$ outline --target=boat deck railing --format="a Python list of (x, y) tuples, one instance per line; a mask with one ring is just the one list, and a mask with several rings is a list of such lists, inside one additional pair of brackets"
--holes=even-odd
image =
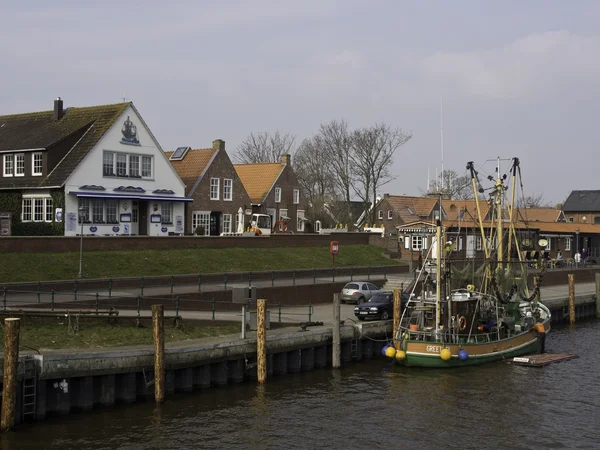
[(400, 337), (407, 340), (415, 341), (439, 341), (441, 337), (445, 342), (457, 344), (475, 344), (492, 342), (498, 340), (498, 331), (482, 332), (479, 331), (471, 333), (449, 333), (445, 330), (441, 330), (436, 333), (436, 330), (432, 328), (428, 328), (417, 330), (413, 330), (404, 326), (400, 326)]

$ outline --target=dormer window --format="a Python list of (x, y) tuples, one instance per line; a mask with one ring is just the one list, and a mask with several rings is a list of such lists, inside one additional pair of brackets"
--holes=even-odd
[(5, 154), (3, 157), (3, 175), (6, 177), (10, 177), (14, 176), (14, 155), (12, 154)]
[(32, 175), (35, 176), (41, 176), (43, 171), (43, 156), (41, 152), (36, 152), (32, 154)]

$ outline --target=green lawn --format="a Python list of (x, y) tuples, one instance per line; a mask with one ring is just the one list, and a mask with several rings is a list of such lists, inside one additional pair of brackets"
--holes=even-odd
[[(69, 348), (99, 348), (138, 345), (153, 345), (153, 339), (151, 322), (147, 321), (140, 327), (136, 327), (133, 320), (120, 319), (117, 324), (110, 325), (105, 320), (89, 319), (80, 319), (78, 333), (74, 332), (75, 319), (71, 318), (71, 329), (67, 318), (62, 319), (42, 319), (26, 318), (22, 320), (20, 331), (20, 348), (24, 350), (31, 350)], [(222, 322), (184, 323), (181, 329), (175, 328), (169, 319), (165, 319), (165, 342), (172, 342), (238, 333), (240, 329), (240, 324), (235, 322), (230, 323)], [(3, 333), (0, 333), (0, 343), (3, 349)]]
[[(332, 266), (332, 258), (328, 248), (324, 247), (298, 247), (267, 249), (251, 248), (152, 250), (109, 251), (83, 252), (83, 276), (88, 279), (210, 273), (297, 269), (323, 268)], [(69, 253), (6, 253), (1, 255), (0, 274), (0, 282), (46, 281), (55, 280), (71, 280), (77, 277), (79, 266), (79, 252)], [(335, 267), (397, 265), (398, 261), (392, 261), (384, 257), (381, 248), (365, 245), (349, 245), (340, 247), (340, 252), (335, 259)]]

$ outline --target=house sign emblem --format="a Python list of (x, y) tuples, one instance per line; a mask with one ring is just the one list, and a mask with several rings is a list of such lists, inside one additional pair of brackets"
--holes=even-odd
[(137, 128), (135, 124), (130, 120), (129, 116), (128, 116), (122, 127), (122, 133), (123, 137), (120, 142), (126, 145), (140, 145), (137, 132)]

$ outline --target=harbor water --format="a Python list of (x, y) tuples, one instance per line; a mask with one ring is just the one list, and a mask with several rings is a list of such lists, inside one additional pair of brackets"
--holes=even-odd
[(273, 378), (264, 387), (249, 383), (172, 396), (160, 408), (149, 402), (54, 418), (35, 424), (24, 425), (0, 436), (2, 449), (95, 449), (280, 448), (388, 448), (428, 449), (445, 448), (468, 449), (585, 449), (600, 448), (600, 321), (587, 321), (572, 327), (556, 327), (548, 337), (545, 350), (558, 353), (576, 353), (580, 358), (549, 365), (543, 368), (533, 368), (494, 363), (485, 366), (447, 370), (406, 368), (395, 366), (383, 357), (350, 365), (339, 371), (327, 369)]

